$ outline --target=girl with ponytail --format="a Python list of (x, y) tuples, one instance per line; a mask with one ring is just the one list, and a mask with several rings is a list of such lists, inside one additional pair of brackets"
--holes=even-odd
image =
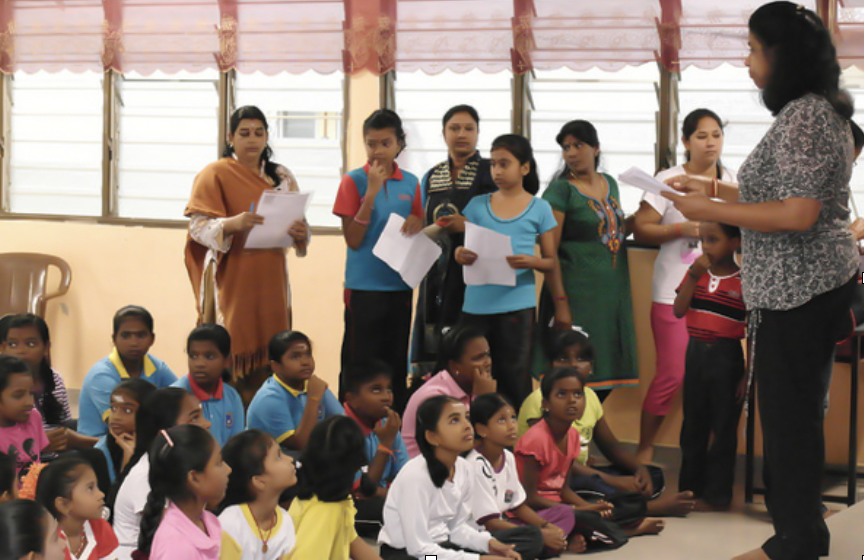
[(470, 502), (473, 483), (473, 474), (468, 462), (460, 456), (474, 448), (474, 431), (469, 420), (467, 407), (455, 397), (440, 395), (426, 400), (417, 410), (416, 433), (421, 455), (410, 460), (402, 469), (388, 492), (384, 509), (384, 525), (379, 536), (382, 560), (407, 560), (437, 555), (438, 560), (453, 560), (466, 558), (465, 552), (480, 553), (479, 560), (502, 560), (508, 558), (522, 558), (512, 545), (505, 544), (492, 537), (490, 533), (477, 529), (469, 522), (471, 518)]
[(145, 553), (152, 560), (165, 560), (179, 558), (190, 560), (216, 560), (228, 557), (229, 550), (239, 554), (239, 547), (227, 533), (223, 534), (220, 524), (215, 515), (206, 510), (207, 504), (220, 502), (224, 498), (231, 468), (223, 461), (220, 448), (211, 434), (204, 428), (194, 425), (181, 425), (162, 431), (157, 435), (149, 452), (150, 462), (149, 480), (151, 489), (142, 516), (136, 558)]
[[(506, 257), (507, 264), (515, 270), (515, 285), (506, 285), (506, 279), (483, 285), (468, 285), (465, 292), (462, 322), (480, 329), (489, 341), (494, 366), (492, 373), (498, 384), (498, 391), (515, 403), (522, 403), (531, 391), (529, 371), (536, 305), (535, 270), (545, 273), (555, 301), (555, 321), (568, 329), (571, 323), (570, 312), (562, 285), (553, 232), (557, 224), (549, 203), (535, 196), (539, 189), (539, 178), (531, 144), (521, 135), (508, 134), (497, 137), (491, 148), (491, 173), (499, 191), (474, 197), (463, 211), (466, 221), (510, 237), (513, 255)], [(456, 262), (467, 267), (472, 266), (478, 258), (485, 258), (466, 247), (458, 247), (455, 254)], [(535, 246), (539, 242), (542, 257), (535, 256)]]

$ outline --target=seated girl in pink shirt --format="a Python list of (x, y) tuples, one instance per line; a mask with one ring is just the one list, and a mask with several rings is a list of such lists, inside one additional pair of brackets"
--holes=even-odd
[(142, 517), (138, 549), (133, 558), (140, 553), (149, 554), (149, 560), (166, 560), (182, 558), (186, 560), (217, 560), (231, 557), (240, 558), (239, 547), (227, 533), (223, 534), (218, 518), (205, 509), (208, 504), (220, 502), (224, 498), (231, 469), (222, 459), (220, 448), (211, 434), (204, 428), (194, 425), (181, 425), (162, 431), (155, 439), (149, 454), (150, 462), (149, 480), (151, 489)]
[(40, 454), (49, 444), (43, 425), (40, 413), (36, 410), (33, 393), (34, 381), (26, 363), (18, 358), (0, 354), (0, 452), (10, 456), (16, 465), (16, 476), (20, 477), (22, 470), (39, 461)]
[(424, 383), (412, 394), (405, 409), (402, 422), (402, 435), (409, 457), (413, 458), (421, 453), (415, 437), (417, 410), (424, 401), (432, 397), (442, 395), (450, 396), (457, 399), (468, 407), (473, 398), (480, 395), (496, 392), (497, 383), (491, 376), (492, 364), (489, 344), (480, 330), (472, 327), (462, 327), (456, 326), (443, 337), (437, 368), (439, 372)]

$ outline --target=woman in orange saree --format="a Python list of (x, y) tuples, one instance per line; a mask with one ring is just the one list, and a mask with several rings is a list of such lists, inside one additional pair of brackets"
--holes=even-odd
[[(219, 323), (226, 327), (232, 338), (233, 371), (237, 388), (247, 404), (269, 372), (267, 365), (267, 344), (274, 334), (291, 328), (291, 293), (284, 249), (245, 249), (247, 234), (254, 226), (263, 222), (263, 218), (253, 211), (264, 191), (298, 192), (298, 182), (287, 168), (270, 161), (272, 151), (268, 144), (268, 126), (264, 113), (256, 107), (246, 106), (236, 110), (230, 120), (229, 144), (222, 158), (204, 168), (197, 176), (184, 215), (190, 218), (185, 254), (185, 262), (196, 299), (199, 323)], [(309, 228), (305, 221), (296, 221), (289, 230), (297, 256), (304, 256), (309, 242)]]

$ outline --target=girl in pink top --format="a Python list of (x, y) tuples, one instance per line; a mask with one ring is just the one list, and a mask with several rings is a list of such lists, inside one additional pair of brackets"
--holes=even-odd
[(26, 363), (19, 358), (4, 355), (0, 357), (0, 451), (13, 459), (16, 464), (16, 475), (20, 475), (22, 470), (39, 461), (41, 451), (48, 446), (49, 442), (44, 430), (40, 413), (36, 410), (33, 393), (34, 381)]
[[(181, 425), (162, 431), (155, 439), (149, 454), (150, 460), (149, 480), (151, 489), (142, 517), (138, 548), (141, 553), (149, 554), (150, 560), (166, 560), (182, 558), (186, 560), (218, 560), (223, 546), (223, 533), (217, 517), (205, 509), (208, 503), (218, 503), (224, 498), (231, 469), (222, 459), (220, 448), (208, 431), (196, 425)], [(235, 548), (237, 543), (230, 542)]]
[(409, 457), (413, 458), (421, 453), (415, 438), (417, 410), (424, 401), (435, 396), (446, 395), (457, 399), (468, 407), (473, 398), (484, 394), (497, 392), (497, 382), (491, 377), (492, 365), (489, 343), (480, 330), (472, 327), (454, 327), (442, 339), (437, 368), (439, 372), (424, 383), (411, 395), (405, 410), (402, 423), (402, 435)]
[[(576, 511), (596, 511), (605, 519), (618, 521), (614, 504), (601, 500), (591, 504), (573, 491), (569, 483), (572, 467), (580, 452), (580, 440), (578, 432), (572, 426), (573, 422), (581, 417), (585, 409), (584, 384), (575, 367), (557, 367), (545, 376), (541, 384), (542, 402), (544, 417), (526, 432), (518, 442), (515, 450), (516, 462), (520, 480), (527, 495), (526, 504), (536, 510), (546, 509), (563, 503), (571, 506)], [(632, 524), (620, 525), (628, 536), (659, 533), (665, 527), (662, 520), (650, 518), (631, 520)]]

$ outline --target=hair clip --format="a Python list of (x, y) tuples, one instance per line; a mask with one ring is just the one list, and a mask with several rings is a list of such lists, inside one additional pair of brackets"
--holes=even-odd
[(170, 436), (169, 435), (166, 430), (165, 431), (164, 429), (159, 432), (163, 435), (167, 442), (169, 446), (173, 448), (174, 447), (174, 443)]
[(590, 338), (590, 336), (587, 331), (586, 331), (581, 327), (576, 325), (572, 325), (571, 330), (575, 332), (577, 332), (585, 336), (585, 338)]

